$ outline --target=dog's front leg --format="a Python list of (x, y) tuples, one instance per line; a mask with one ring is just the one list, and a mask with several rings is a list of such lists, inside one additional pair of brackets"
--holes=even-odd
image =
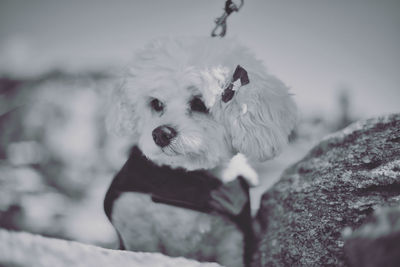
[(232, 232), (226, 235), (219, 241), (219, 246), (216, 247), (217, 253), (217, 261), (224, 266), (234, 267), (238, 267), (249, 266), (249, 265), (245, 256), (245, 239), (242, 233), (237, 229), (233, 229), (234, 225), (228, 225), (226, 231), (230, 231)]
[(210, 203), (214, 209), (228, 217), (235, 223), (236, 229), (232, 229), (232, 233), (225, 235), (223, 239), (220, 242), (221, 246), (219, 246), (218, 256), (219, 262), (227, 266), (250, 266), (251, 257), (253, 252), (254, 239), (254, 233), (252, 225), (251, 209), (250, 204), (249, 187), (247, 182), (243, 177), (239, 176), (234, 180), (225, 184), (210, 193), (211, 198)]

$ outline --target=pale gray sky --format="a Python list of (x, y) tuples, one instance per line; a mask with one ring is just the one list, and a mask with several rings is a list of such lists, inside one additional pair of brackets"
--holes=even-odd
[[(355, 112), (362, 117), (400, 111), (400, 0), (245, 0), (245, 5), (239, 13), (234, 13), (228, 20), (228, 36), (235, 36), (255, 51), (259, 58), (263, 60), (270, 71), (290, 86), (303, 113), (317, 111), (327, 114), (336, 113), (336, 96), (340, 87), (344, 85), (351, 88)], [(153, 38), (162, 35), (209, 35), (214, 24), (213, 20), (223, 12), (224, 0), (210, 0), (196, 1), (192, 0), (122, 1), (100, 1), (76, 0), (70, 1), (38, 0), (34, 1), (0, 0), (0, 70), (13, 70), (23, 73), (37, 73), (54, 66), (73, 68), (100, 68), (110, 65), (123, 65), (128, 61), (134, 50)]]

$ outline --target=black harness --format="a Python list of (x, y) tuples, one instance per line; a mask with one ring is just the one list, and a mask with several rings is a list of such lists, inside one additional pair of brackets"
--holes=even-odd
[(226, 217), (236, 224), (243, 233), (245, 238), (245, 262), (249, 263), (254, 240), (254, 236), (252, 228), (249, 190), (249, 186), (241, 176), (231, 182), (224, 184), (219, 180), (206, 171), (187, 171), (183, 169), (173, 169), (167, 166), (158, 166), (146, 158), (139, 149), (138, 147), (133, 147), (128, 160), (115, 177), (111, 184), (109, 189), (106, 194), (104, 202), (104, 207), (107, 217), (112, 221), (111, 215), (114, 201), (124, 192), (131, 192), (146, 193), (151, 195), (152, 201), (195, 210), (201, 212), (218, 214)]

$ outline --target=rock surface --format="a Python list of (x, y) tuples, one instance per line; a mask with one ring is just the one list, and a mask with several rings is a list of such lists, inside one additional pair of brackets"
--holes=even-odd
[(342, 230), (346, 227), (357, 229), (378, 206), (396, 206), (400, 204), (400, 113), (383, 117), (355, 123), (343, 130), (325, 138), (301, 160), (286, 170), (279, 181), (268, 191), (263, 196), (257, 218), (257, 223), (260, 228), (259, 241), (254, 258), (254, 266), (348, 266), (350, 261), (345, 257)]
[(86, 267), (90, 266), (103, 267), (112, 267), (116, 266), (121, 267), (146, 267), (150, 266), (155, 267), (174, 267), (178, 266), (193, 267), (217, 267), (221, 265), (211, 263), (202, 263), (182, 258), (172, 258), (156, 253), (147, 253), (120, 251), (101, 248), (76, 242), (44, 237), (27, 233), (10, 232), (5, 230), (0, 230), (0, 266), (16, 267)]
[(394, 208), (378, 209), (370, 221), (352, 233), (350, 231), (344, 231), (349, 233), (345, 235), (345, 244), (344, 248), (346, 257), (348, 259), (351, 266), (373, 267), (378, 266), (400, 266), (400, 206)]

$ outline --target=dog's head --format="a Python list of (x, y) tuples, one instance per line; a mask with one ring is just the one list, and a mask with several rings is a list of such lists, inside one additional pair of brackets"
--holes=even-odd
[[(111, 130), (130, 137), (139, 147), (148, 158), (158, 164), (185, 168), (189, 170), (212, 168), (228, 160), (237, 152), (241, 152), (251, 159), (264, 160), (274, 157), (285, 143), (296, 122), (296, 110), (287, 88), (281, 81), (266, 72), (263, 66), (247, 49), (230, 39), (192, 38), (170, 39), (172, 38), (157, 39), (137, 53), (120, 86), (116, 89), (107, 121), (108, 126)], [(234, 72), (238, 65), (242, 66), (249, 81), (245, 86), (233, 81)], [(232, 89), (228, 98), (224, 95), (228, 86)]]

